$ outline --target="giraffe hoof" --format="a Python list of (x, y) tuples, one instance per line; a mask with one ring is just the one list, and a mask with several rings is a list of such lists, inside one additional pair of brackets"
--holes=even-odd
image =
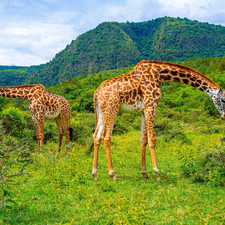
[(109, 171), (109, 175), (115, 182), (117, 179), (115, 175), (114, 170), (110, 170), (112, 171)]
[(159, 172), (159, 169), (158, 168), (154, 168), (154, 171)]
[(94, 181), (99, 180), (99, 178), (98, 177), (94, 177)]
[(149, 178), (146, 172), (147, 171), (141, 171), (142, 174), (144, 179), (148, 179)]
[(112, 177), (115, 182), (117, 179), (117, 177), (115, 175)]

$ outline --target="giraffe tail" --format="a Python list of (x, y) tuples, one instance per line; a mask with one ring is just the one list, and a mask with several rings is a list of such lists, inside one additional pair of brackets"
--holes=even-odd
[(69, 133), (70, 141), (74, 140), (73, 139), (73, 128), (71, 127), (69, 127)]
[[(97, 126), (98, 120), (98, 116), (96, 107), (97, 103), (97, 95), (96, 97), (97, 90), (94, 94), (93, 100), (94, 112), (95, 112), (96, 124), (95, 129), (92, 130), (93, 134), (95, 131)], [(88, 156), (94, 149), (94, 141), (92, 141), (92, 143), (88, 152), (87, 153)]]
[(98, 103), (97, 102), (97, 95), (96, 97), (97, 92), (97, 90), (94, 94), (93, 101), (94, 111), (96, 120), (96, 124), (95, 129), (96, 129), (98, 121), (98, 117), (97, 108), (96, 107)]
[(73, 139), (73, 129), (71, 125), (71, 118), (70, 116), (69, 123), (69, 133), (70, 141), (74, 140)]

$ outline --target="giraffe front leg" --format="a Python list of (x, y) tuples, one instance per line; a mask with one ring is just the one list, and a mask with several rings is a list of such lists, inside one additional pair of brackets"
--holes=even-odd
[(43, 129), (44, 131), (44, 115), (42, 116), (41, 117), (38, 121), (39, 127), (39, 146), (42, 147), (43, 145), (44, 133)]
[(32, 119), (34, 123), (36, 132), (36, 137), (38, 146), (41, 147), (41, 135), (40, 135), (38, 122), (35, 116), (32, 115)]
[(155, 109), (154, 107), (152, 108), (148, 108), (145, 110), (145, 114), (146, 122), (147, 131), (149, 146), (150, 147), (152, 160), (153, 168), (155, 171), (159, 172), (159, 170), (157, 164), (155, 149), (156, 143), (154, 132), (154, 121)]
[(142, 155), (142, 159), (141, 168), (142, 168), (141, 172), (144, 178), (147, 179), (149, 178), (146, 171), (146, 151), (147, 139), (147, 135), (146, 122), (144, 113), (142, 114), (141, 115), (141, 141)]

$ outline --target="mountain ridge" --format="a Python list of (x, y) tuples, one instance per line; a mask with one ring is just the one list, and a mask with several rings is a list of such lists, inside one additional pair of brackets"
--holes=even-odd
[(190, 58), (223, 57), (225, 53), (225, 26), (202, 23), (195, 20), (167, 17), (163, 17), (152, 20), (141, 22), (128, 22), (124, 23), (114, 22), (104, 22), (100, 24), (95, 28), (80, 35), (74, 40), (63, 50), (55, 55), (52, 60), (44, 65), (38, 70), (24, 79), (23, 84), (41, 83), (46, 86), (50, 86), (58, 84), (65, 80), (82, 75), (96, 73), (105, 70), (110, 70), (122, 67), (126, 67), (137, 63), (144, 59), (145, 60), (171, 61), (176, 63), (181, 62)]

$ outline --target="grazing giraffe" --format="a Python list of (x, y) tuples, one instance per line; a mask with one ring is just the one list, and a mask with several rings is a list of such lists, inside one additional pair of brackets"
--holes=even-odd
[(161, 97), (160, 84), (164, 82), (171, 81), (183, 83), (194, 87), (208, 94), (212, 99), (216, 107), (219, 111), (221, 113), (222, 119), (225, 119), (224, 91), (218, 87), (219, 86), (202, 74), (190, 68), (171, 63), (155, 61), (141, 61), (129, 72), (123, 75), (104, 81), (96, 91), (94, 95), (94, 107), (96, 118), (96, 124), (95, 131), (93, 135), (94, 145), (94, 158), (92, 176), (93, 174), (95, 180), (97, 179), (98, 165), (98, 156), (99, 146), (102, 138), (106, 151), (108, 164), (109, 176), (115, 180), (117, 179), (114, 173), (110, 150), (112, 133), (115, 120), (119, 111), (129, 113), (135, 111), (139, 112), (141, 115), (141, 141), (142, 155), (141, 172), (144, 178), (148, 178), (146, 171), (146, 146), (148, 141), (150, 147), (153, 166), (153, 169), (158, 172), (158, 168), (156, 159), (155, 148), (156, 144), (154, 132), (154, 118), (157, 105)]
[(12, 98), (25, 99), (29, 101), (29, 108), (32, 115), (32, 119), (34, 123), (36, 131), (37, 141), (39, 147), (43, 146), (43, 135), (44, 119), (46, 118), (51, 119), (55, 119), (59, 135), (59, 148), (58, 153), (60, 153), (61, 144), (64, 132), (65, 130), (66, 142), (68, 146), (69, 140), (69, 134), (68, 123), (70, 119), (70, 106), (68, 102), (64, 97), (50, 93), (46, 90), (44, 86), (40, 84), (34, 84), (32, 85), (28, 85), (5, 87), (0, 87), (0, 96)]

